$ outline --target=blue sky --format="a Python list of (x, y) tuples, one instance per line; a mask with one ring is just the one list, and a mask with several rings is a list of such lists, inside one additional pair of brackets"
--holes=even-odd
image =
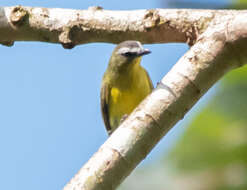
[[(0, 163), (0, 176), (2, 189), (13, 190), (17, 189), (34, 190), (52, 190), (61, 189), (108, 137), (104, 127), (100, 112), (99, 96), (101, 80), (112, 51), (115, 45), (103, 43), (95, 43), (78, 46), (71, 50), (64, 50), (61, 45), (35, 42), (16, 42), (13, 47), (0, 46), (1, 61), (0, 66), (0, 148), (1, 152)], [(153, 52), (143, 58), (142, 64), (149, 72), (154, 84), (159, 81), (188, 49), (186, 44), (157, 44), (144, 46)], [(140, 1), (115, 1), (111, 0), (105, 1), (59, 1), (59, 4), (55, 1), (14, 1), (4, 0), (0, 6), (8, 6), (20, 4), (27, 6), (57, 7), (79, 9), (86, 9), (90, 6), (99, 5), (106, 9), (118, 10), (123, 9), (138, 9), (157, 8), (161, 6), (160, 1), (153, 1), (143, 0), (140, 5)], [(148, 157), (146, 163), (151, 163), (159, 158), (171, 145), (182, 130), (181, 125), (186, 122), (200, 109), (200, 105), (195, 107), (193, 111), (186, 116), (182, 124), (175, 127), (156, 147)], [(208, 95), (198, 104), (203, 104), (210, 95)]]

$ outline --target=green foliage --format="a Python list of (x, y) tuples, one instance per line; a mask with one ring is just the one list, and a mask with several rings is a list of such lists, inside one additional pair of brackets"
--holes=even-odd
[[(209, 175), (213, 176), (216, 174), (221, 180), (212, 187), (209, 183), (210, 188), (221, 189), (247, 189), (247, 103), (246, 99), (247, 95), (247, 67), (242, 68), (231, 72), (223, 79), (220, 90), (213, 99), (207, 106), (194, 120), (169, 156), (168, 159), (177, 171), (182, 172), (188, 175), (199, 173), (207, 171)], [(225, 178), (229, 174), (235, 176), (240, 176), (231, 183)], [(237, 185), (234, 181), (238, 181)]]
[(241, 10), (242, 9), (246, 9), (247, 7), (247, 0), (233, 0), (232, 5), (229, 6), (228, 9), (237, 9)]

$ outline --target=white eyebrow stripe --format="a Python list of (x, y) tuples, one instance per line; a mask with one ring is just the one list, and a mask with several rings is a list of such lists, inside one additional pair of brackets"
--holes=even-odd
[(124, 54), (128, 52), (135, 53), (137, 53), (144, 49), (140, 42), (137, 41), (136, 44), (139, 46), (132, 47), (134, 46), (130, 47), (124, 47), (120, 48), (117, 52), (119, 54)]
[(139, 48), (143, 49), (143, 48), (140, 42), (138, 40), (137, 43), (139, 47)]
[(130, 52), (130, 48), (126, 47), (124, 47), (120, 48), (117, 52), (119, 53), (117, 54), (122, 54), (128, 52)]

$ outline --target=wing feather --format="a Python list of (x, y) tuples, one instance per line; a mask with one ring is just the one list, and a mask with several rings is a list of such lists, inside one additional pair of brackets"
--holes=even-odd
[(109, 95), (110, 89), (109, 84), (105, 83), (103, 83), (101, 89), (100, 100), (101, 98), (101, 111), (105, 126), (107, 131), (110, 136), (112, 129), (112, 127), (110, 125), (109, 107), (109, 97), (110, 93)]

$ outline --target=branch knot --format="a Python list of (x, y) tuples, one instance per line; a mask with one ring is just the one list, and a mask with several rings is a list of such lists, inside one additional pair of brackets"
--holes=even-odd
[(10, 17), (11, 23), (15, 26), (19, 27), (24, 24), (26, 19), (28, 18), (28, 14), (27, 10), (26, 10), (21, 6), (16, 6), (18, 7), (14, 7), (11, 13)]
[(151, 29), (156, 27), (160, 24), (161, 18), (160, 20), (160, 15), (159, 15), (157, 10), (151, 9), (149, 11), (148, 9), (144, 17), (144, 26), (147, 31), (151, 30)]

